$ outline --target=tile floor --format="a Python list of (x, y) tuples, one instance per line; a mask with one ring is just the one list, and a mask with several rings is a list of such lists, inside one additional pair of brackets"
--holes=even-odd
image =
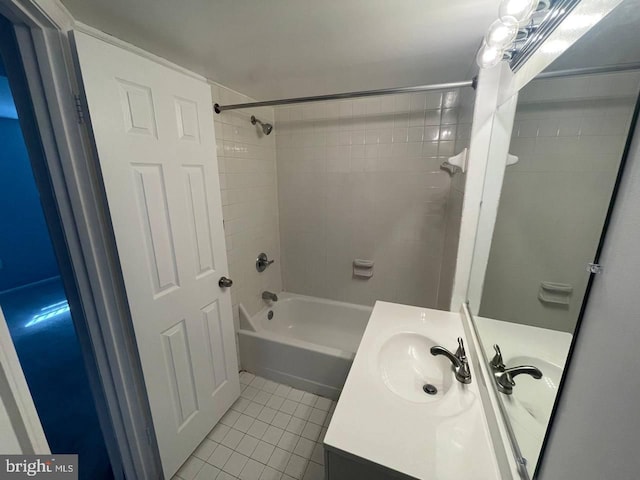
[(240, 375), (241, 396), (175, 475), (173, 480), (225, 480), (230, 479), (253, 480), (324, 480), (324, 460), (322, 442), (336, 405), (335, 401), (273, 382), (243, 371)]

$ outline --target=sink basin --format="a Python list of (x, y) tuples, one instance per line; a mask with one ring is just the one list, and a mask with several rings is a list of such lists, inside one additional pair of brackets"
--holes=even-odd
[(543, 372), (543, 377), (538, 380), (525, 375), (521, 375), (515, 378), (516, 385), (513, 389), (513, 396), (534, 419), (545, 426), (548, 424), (562, 374), (562, 369), (558, 366), (538, 358), (526, 356), (519, 356), (508, 359), (508, 365), (533, 365), (539, 368)]
[[(439, 344), (427, 337), (413, 332), (404, 332), (393, 335), (383, 343), (378, 354), (378, 369), (383, 382), (392, 392), (406, 400), (419, 403), (429, 403), (441, 400), (451, 387), (455, 379), (449, 360), (441, 356), (433, 356), (430, 352), (431, 347)], [(426, 383), (437, 388), (437, 393), (429, 396), (423, 389)]]

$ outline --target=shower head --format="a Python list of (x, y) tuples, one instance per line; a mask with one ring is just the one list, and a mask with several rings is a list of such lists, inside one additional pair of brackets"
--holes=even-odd
[(261, 126), (262, 130), (265, 135), (269, 135), (272, 131), (274, 126), (268, 123), (264, 123), (252, 115), (251, 118), (251, 123), (254, 125), (258, 124)]

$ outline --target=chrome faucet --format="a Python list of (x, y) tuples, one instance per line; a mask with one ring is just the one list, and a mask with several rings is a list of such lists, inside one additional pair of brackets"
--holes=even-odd
[(278, 298), (276, 294), (268, 291), (263, 291), (262, 294), (262, 299), (265, 300), (269, 300), (273, 302), (279, 301), (278, 300)]
[(431, 347), (430, 352), (433, 356), (441, 355), (446, 356), (451, 362), (455, 373), (455, 377), (460, 383), (467, 384), (471, 383), (471, 374), (463, 342), (462, 337), (458, 337), (458, 347), (455, 354), (452, 353), (448, 350), (441, 346), (437, 346)]
[(511, 395), (516, 384), (513, 378), (518, 375), (525, 374), (529, 375), (536, 379), (542, 378), (543, 374), (536, 366), (519, 366), (510, 368), (506, 368), (499, 345), (494, 344), (495, 355), (490, 362), (490, 366), (494, 373), (499, 391), (507, 395)]
[(518, 367), (508, 368), (499, 373), (495, 373), (497, 380), (498, 390), (507, 395), (511, 395), (514, 387), (516, 384), (513, 378), (518, 375), (525, 374), (529, 375), (536, 379), (542, 378), (543, 374), (536, 366), (516, 366)]

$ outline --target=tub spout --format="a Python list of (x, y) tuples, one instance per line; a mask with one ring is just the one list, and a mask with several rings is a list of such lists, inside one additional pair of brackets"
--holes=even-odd
[(274, 302), (278, 301), (278, 298), (276, 294), (268, 291), (263, 291), (262, 294), (262, 299), (267, 300)]

